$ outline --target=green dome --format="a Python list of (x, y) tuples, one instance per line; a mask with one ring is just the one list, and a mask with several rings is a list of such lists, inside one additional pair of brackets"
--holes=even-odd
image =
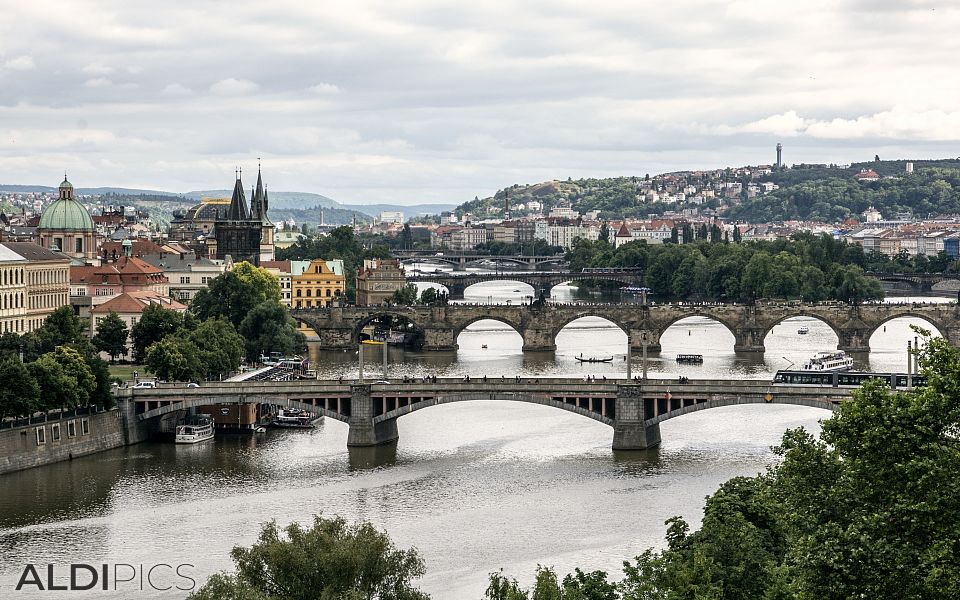
[(87, 210), (77, 201), (73, 199), (59, 199), (43, 210), (38, 227), (41, 230), (89, 231), (94, 231), (94, 225), (91, 217)]
[(64, 181), (60, 184), (59, 189), (73, 189), (73, 185), (67, 180), (66, 175)]

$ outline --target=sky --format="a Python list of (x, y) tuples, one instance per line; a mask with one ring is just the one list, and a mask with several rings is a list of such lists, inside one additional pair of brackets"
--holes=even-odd
[(784, 144), (784, 162), (850, 163), (874, 158), (939, 158), (960, 156), (960, 78), (953, 67), (960, 52), (960, 5), (944, 0), (744, 0), (529, 0), (468, 2), (417, 0), (271, 0), (267, 2), (182, 1), (2, 0), (0, 14), (0, 183), (58, 185), (65, 170), (77, 187), (117, 186), (178, 191), (232, 187), (236, 167), (242, 167), (248, 188), (260, 157), (265, 181), (273, 190), (316, 192), (346, 203), (459, 203), (513, 184), (773, 163), (777, 141)]

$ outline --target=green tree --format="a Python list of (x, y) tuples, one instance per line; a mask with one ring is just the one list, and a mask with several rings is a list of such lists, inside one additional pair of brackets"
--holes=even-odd
[(17, 357), (8, 356), (0, 359), (0, 422), (7, 416), (13, 416), (17, 417), (29, 415), (39, 409), (40, 391), (36, 381), (27, 368)]
[(192, 341), (186, 338), (175, 335), (168, 335), (161, 340), (150, 345), (146, 350), (144, 362), (149, 370), (162, 380), (175, 381), (194, 381), (203, 380), (205, 373), (200, 351)]
[(273, 352), (288, 354), (301, 351), (305, 345), (304, 336), (296, 330), (296, 325), (294, 321), (289, 315), (285, 307), (272, 301), (266, 301), (252, 308), (246, 315), (237, 329), (238, 333), (244, 338), (245, 342), (247, 360), (254, 361), (262, 354)]
[(102, 318), (99, 323), (97, 329), (97, 333), (92, 340), (94, 347), (99, 351), (107, 353), (110, 357), (111, 362), (115, 361), (115, 358), (125, 354), (127, 350), (127, 341), (129, 336), (126, 324), (115, 311), (110, 311), (107, 316)]
[(411, 283), (409, 283), (395, 291), (391, 299), (391, 303), (399, 305), (411, 305), (415, 303), (418, 297), (416, 286)]
[(140, 363), (144, 362), (146, 355), (146, 349), (152, 344), (161, 340), (168, 335), (175, 333), (178, 329), (184, 326), (186, 317), (183, 313), (173, 310), (164, 308), (156, 304), (151, 304), (144, 309), (138, 322), (132, 327), (131, 334), (133, 345), (133, 353), (134, 361)]
[(412, 581), (425, 573), (424, 562), (415, 549), (398, 550), (385, 533), (378, 531), (368, 522), (350, 526), (342, 519), (316, 516), (312, 527), (305, 528), (295, 523), (280, 530), (274, 522), (264, 525), (256, 542), (250, 548), (236, 547), (230, 552), (236, 566), (236, 575), (217, 574), (189, 598), (194, 600), (309, 600), (321, 598), (352, 600), (425, 600), (429, 597), (414, 586)]
[(41, 408), (48, 410), (58, 408), (70, 408), (88, 405), (97, 386), (96, 378), (81, 354), (75, 349), (65, 346), (58, 346), (55, 351), (43, 355), (35, 361), (26, 366), (40, 388)]
[(428, 305), (432, 304), (437, 301), (438, 297), (437, 289), (433, 287), (427, 287), (421, 292), (420, 297), (420, 302), (423, 304)]
[(599, 233), (599, 240), (603, 242), (610, 243), (610, 231), (608, 223), (605, 220), (601, 225)]
[(237, 328), (253, 307), (266, 302), (280, 304), (281, 297), (278, 279), (264, 269), (256, 267), (245, 261), (235, 265), (233, 269), (213, 279), (207, 288), (199, 291), (190, 303), (190, 310), (200, 321), (223, 316)]
[(70, 306), (63, 306), (55, 310), (45, 319), (43, 324), (35, 333), (37, 341), (37, 351), (42, 354), (54, 351), (56, 347), (73, 343), (88, 343), (85, 334), (85, 326)]
[(230, 322), (222, 318), (206, 320), (190, 331), (180, 331), (197, 349), (205, 375), (215, 378), (219, 375), (235, 371), (239, 366), (245, 355), (245, 341)]

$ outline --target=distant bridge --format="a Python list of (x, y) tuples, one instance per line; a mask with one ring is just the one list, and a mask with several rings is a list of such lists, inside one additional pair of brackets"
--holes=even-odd
[(640, 286), (643, 282), (643, 271), (611, 268), (609, 269), (593, 269), (588, 271), (536, 272), (513, 271), (502, 273), (431, 273), (407, 275), (407, 282), (434, 283), (447, 287), (450, 299), (464, 299), (465, 289), (477, 283), (493, 281), (510, 281), (528, 284), (534, 289), (533, 296), (538, 296), (541, 291), (549, 298), (551, 287), (564, 283), (582, 281), (605, 281), (625, 286)]
[(888, 321), (900, 317), (913, 317), (927, 321), (954, 345), (960, 345), (960, 305), (953, 303), (925, 304), (890, 304), (882, 303), (855, 305), (840, 303), (759, 303), (755, 305), (665, 304), (646, 306), (635, 304), (541, 304), (508, 306), (492, 305), (452, 304), (438, 306), (355, 306), (292, 310), (291, 315), (317, 332), (321, 349), (355, 349), (361, 338), (361, 331), (375, 319), (391, 316), (404, 322), (423, 335), (425, 351), (456, 351), (458, 335), (468, 326), (480, 320), (490, 319), (504, 323), (522, 335), (524, 351), (552, 351), (556, 349), (556, 337), (567, 324), (582, 317), (599, 317), (608, 320), (626, 333), (633, 349), (639, 351), (645, 346), (650, 352), (660, 352), (662, 334), (676, 322), (689, 317), (705, 317), (724, 325), (735, 337), (735, 352), (765, 352), (764, 339), (770, 330), (785, 319), (802, 316), (815, 318), (827, 324), (839, 338), (838, 348), (847, 352), (869, 352), (870, 335)]
[(405, 264), (410, 264), (428, 262), (453, 266), (455, 271), (463, 271), (468, 266), (482, 266), (482, 263), (496, 262), (502, 265), (513, 265), (520, 268), (530, 270), (536, 270), (548, 265), (565, 266), (566, 262), (564, 254), (554, 255), (508, 255), (472, 254), (439, 250), (397, 250), (392, 253)]
[(947, 288), (939, 291), (953, 292), (957, 292), (960, 287), (956, 286), (945, 286), (937, 285), (952, 282), (960, 283), (960, 274), (948, 273), (896, 273), (874, 272), (866, 272), (865, 276), (882, 282), (907, 284), (917, 292), (926, 293), (937, 291), (937, 287)]
[(166, 387), (121, 390), (118, 394), (125, 406), (132, 407), (131, 419), (137, 423), (143, 437), (159, 430), (159, 423), (166, 416), (184, 414), (191, 409), (218, 404), (269, 404), (303, 408), (349, 425), (348, 446), (374, 446), (398, 440), (397, 419), (413, 412), (445, 403), (480, 400), (499, 400), (538, 404), (572, 412), (612, 427), (614, 431), (612, 446), (614, 450), (634, 450), (650, 448), (660, 443), (660, 422), (696, 411), (742, 404), (794, 404), (832, 410), (850, 396), (851, 390), (831, 387), (775, 385), (768, 381), (752, 380), (689, 380), (685, 385), (673, 380), (611, 380), (588, 382), (576, 379), (527, 378), (522, 380), (489, 378), (485, 380), (440, 379), (435, 383), (411, 383), (367, 384), (355, 382), (322, 381), (207, 383), (198, 388)]

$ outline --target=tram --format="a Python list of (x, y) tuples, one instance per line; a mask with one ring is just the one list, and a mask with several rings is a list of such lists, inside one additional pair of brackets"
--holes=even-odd
[(809, 385), (839, 387), (858, 387), (869, 379), (881, 379), (892, 389), (911, 389), (915, 387), (922, 387), (926, 385), (926, 377), (918, 374), (859, 372), (848, 371), (838, 372), (826, 372), (781, 370), (776, 373), (773, 384), (798, 385)]

